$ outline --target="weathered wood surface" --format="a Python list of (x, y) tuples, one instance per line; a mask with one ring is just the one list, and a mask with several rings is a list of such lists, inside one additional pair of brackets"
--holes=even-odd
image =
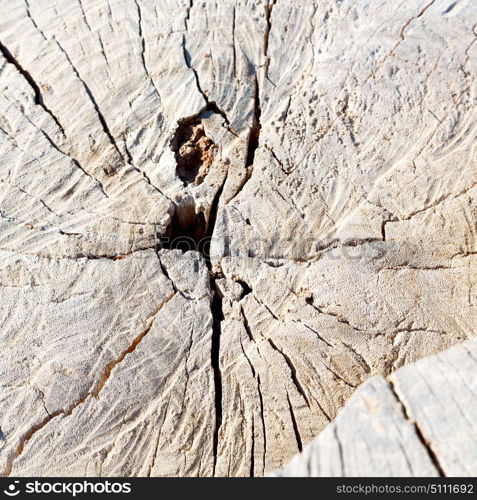
[[(477, 4), (471, 0), (244, 1), (126, 0), (0, 0), (0, 271), (1, 337), (0, 472), (5, 475), (262, 475), (280, 467), (318, 435), (362, 382), (472, 337), (477, 319), (475, 97)], [(213, 236), (210, 264), (199, 252), (182, 253), (158, 242), (178, 235)]]
[(281, 470), (272, 474), (278, 476), (395, 476), (433, 476), (474, 477), (477, 473), (477, 441), (476, 437), (477, 407), (475, 400), (477, 392), (477, 341), (473, 339), (441, 353), (406, 366), (391, 375), (389, 382), (377, 376), (363, 384), (350, 399), (338, 416), (319, 436)]

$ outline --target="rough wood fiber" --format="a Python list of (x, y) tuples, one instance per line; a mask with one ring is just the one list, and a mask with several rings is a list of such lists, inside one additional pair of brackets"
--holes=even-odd
[(400, 369), (390, 377), (389, 384), (381, 377), (374, 377), (358, 389), (335, 420), (310, 444), (281, 470), (272, 474), (278, 476), (396, 476), (433, 476), (474, 477), (477, 472), (477, 449), (475, 426), (477, 411), (474, 402), (477, 391), (477, 340), (470, 340), (443, 353), (426, 358)]
[[(327, 425), (361, 382), (444, 349), (474, 335), (476, 320), (476, 98), (477, 4), (471, 0), (216, 1), (142, 0), (0, 0), (0, 274), (1, 334), (0, 472), (5, 475), (262, 475), (282, 466)], [(212, 235), (210, 263), (200, 252), (181, 253), (163, 240), (183, 235), (195, 241)], [(397, 429), (407, 423), (389, 415)]]

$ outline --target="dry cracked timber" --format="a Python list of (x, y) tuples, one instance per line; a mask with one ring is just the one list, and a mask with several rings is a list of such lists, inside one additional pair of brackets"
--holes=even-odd
[(477, 392), (477, 338), (401, 368), (391, 375), (388, 383), (380, 376), (373, 377), (362, 385), (353, 395), (335, 420), (310, 444), (281, 470), (272, 474), (278, 476), (385, 476), (449, 477), (475, 476), (477, 469), (477, 441), (474, 428), (477, 417), (477, 408), (474, 403)]
[(473, 337), (477, 318), (476, 260), (477, 176), (475, 149), (477, 4), (471, 0), (203, 1), (169, 0), (0, 0), (0, 279), (1, 329), (0, 471), (3, 475), (260, 476), (281, 467), (326, 427), (361, 383)]

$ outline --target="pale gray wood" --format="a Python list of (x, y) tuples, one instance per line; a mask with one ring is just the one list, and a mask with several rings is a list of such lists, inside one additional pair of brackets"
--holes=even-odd
[(274, 476), (349, 476), (418, 476), (464, 476), (473, 477), (477, 474), (476, 409), (476, 386), (477, 340), (471, 340), (441, 353), (421, 360), (397, 370), (387, 383), (382, 377), (375, 377), (363, 384), (350, 399), (335, 421), (327, 426), (323, 432), (281, 470), (274, 472)]
[(391, 378), (395, 388), (410, 418), (416, 422), (424, 438), (446, 476), (474, 476), (477, 472), (477, 405), (476, 401), (477, 391), (477, 341), (468, 341), (443, 353), (402, 368)]
[[(473, 337), (477, 318), (475, 282), (477, 278), (475, 235), (477, 180), (475, 145), (475, 96), (477, 4), (471, 0), (347, 1), (238, 0), (191, 2), (184, 0), (0, 0), (0, 336), (1, 340), (0, 471), (3, 475), (147, 475), (260, 476), (281, 467), (326, 427), (361, 383)], [(194, 221), (197, 215), (213, 234), (211, 266), (199, 253), (158, 252), (158, 240)], [(180, 162), (189, 154), (199, 154), (202, 182), (180, 178)]]

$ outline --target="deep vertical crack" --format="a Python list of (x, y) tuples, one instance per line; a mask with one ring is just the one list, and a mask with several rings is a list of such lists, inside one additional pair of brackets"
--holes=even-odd
[(255, 465), (255, 423), (253, 413), (252, 414), (252, 439), (251, 448), (250, 469), (250, 477), (254, 477)]
[(213, 442), (214, 465), (213, 474), (215, 475), (216, 464), (218, 455), (219, 433), (222, 422), (222, 380), (220, 364), (221, 323), (224, 318), (222, 303), (222, 295), (217, 287), (216, 280), (218, 276), (213, 275), (211, 268), (210, 253), (210, 241), (212, 238), (215, 226), (220, 198), (226, 178), (216, 193), (210, 210), (207, 228), (208, 249), (204, 249), (204, 257), (209, 270), (209, 282), (212, 293), (211, 310), (213, 320), (211, 346), (211, 364), (214, 376), (215, 400), (215, 426)]
[(215, 426), (213, 440), (213, 455), (214, 459), (213, 470), (214, 477), (218, 457), (219, 433), (222, 423), (222, 378), (220, 364), (221, 323), (224, 319), (222, 304), (222, 295), (217, 286), (216, 281), (220, 274), (214, 274), (211, 269), (210, 244), (214, 231), (220, 199), (227, 176), (226, 176), (216, 193), (212, 202), (207, 223), (206, 239), (208, 247), (202, 249), (202, 253), (209, 271), (209, 282), (212, 295), (211, 301), (212, 327), (211, 350), (211, 366), (213, 371), (214, 381), (215, 403)]
[(252, 169), (255, 157), (255, 154), (258, 147), (259, 143), (261, 128), (261, 112), (260, 91), (258, 79), (257, 75), (255, 75), (254, 90), (253, 115), (252, 124), (249, 134), (248, 142), (247, 146), (246, 165), (247, 169)]
[(222, 382), (220, 366), (220, 352), (221, 330), (221, 322), (224, 318), (222, 307), (222, 297), (216, 285), (216, 278), (211, 275), (210, 284), (212, 292), (211, 311), (213, 319), (211, 347), (211, 364), (214, 377), (215, 399), (215, 426), (213, 440), (213, 454), (214, 458), (213, 475), (215, 475), (218, 453), (219, 433), (222, 422)]
[[(166, 249), (181, 248), (176, 245), (182, 239), (187, 241), (187, 250), (190, 250), (189, 244), (191, 241), (195, 244), (195, 248), (202, 256), (209, 272), (210, 300), (210, 310), (212, 318), (212, 326), (210, 362), (213, 373), (213, 378), (215, 398), (215, 427), (213, 433), (213, 475), (215, 475), (219, 444), (219, 434), (222, 423), (222, 378), (220, 365), (221, 322), (224, 318), (222, 307), (222, 295), (217, 285), (217, 280), (222, 274), (213, 272), (210, 251), (210, 245), (213, 235), (222, 192), (227, 178), (227, 173), (216, 191), (207, 214), (204, 210), (196, 212), (193, 203), (175, 203), (173, 216), (168, 231), (167, 238), (161, 243), (161, 247)], [(197, 116), (188, 119), (181, 123), (171, 143), (171, 148), (176, 154), (176, 161), (181, 159), (179, 155), (182, 143), (195, 137), (189, 129), (200, 124), (201, 111)], [(194, 72), (199, 90), (202, 94), (206, 103), (204, 110), (221, 114), (228, 124), (227, 118), (215, 104), (208, 101), (207, 97), (202, 91), (197, 74), (190, 65), (188, 52), (185, 47), (185, 38), (183, 38), (184, 56), (187, 64)], [(184, 168), (191, 166), (203, 157), (196, 156), (189, 158), (182, 158)], [(189, 180), (191, 182), (196, 179), (194, 174), (193, 178), (186, 178), (182, 176), (183, 181)]]

